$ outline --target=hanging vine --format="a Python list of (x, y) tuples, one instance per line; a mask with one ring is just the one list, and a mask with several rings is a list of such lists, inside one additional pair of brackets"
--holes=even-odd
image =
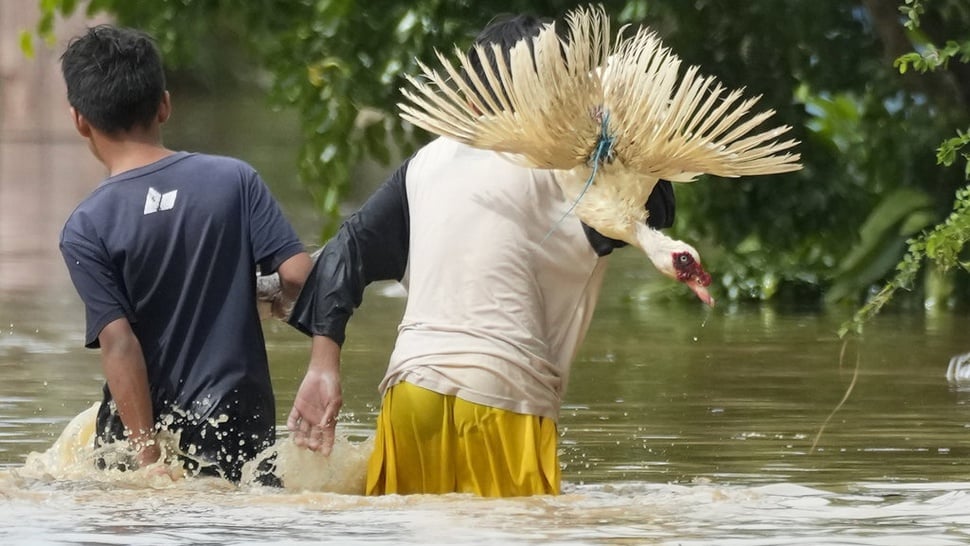
[[(863, 325), (891, 301), (897, 290), (911, 288), (925, 262), (930, 260), (945, 272), (957, 267), (970, 272), (970, 261), (961, 261), (960, 256), (970, 237), (970, 184), (956, 191), (953, 212), (940, 224), (916, 237), (909, 240), (907, 252), (897, 265), (895, 275), (854, 314), (853, 318), (843, 323), (838, 332), (841, 338), (850, 332), (861, 333)], [(923, 72), (944, 69), (951, 62), (970, 63), (970, 40), (963, 42), (949, 40), (942, 48), (929, 43), (920, 51), (908, 53), (896, 59), (895, 65), (902, 74), (911, 69)], [(957, 130), (957, 136), (946, 140), (939, 146), (936, 153), (937, 163), (950, 168), (962, 158), (965, 178), (970, 182), (970, 151), (965, 150), (970, 144), (970, 127), (966, 130)], [(907, 28), (914, 32), (919, 26), (919, 17), (924, 13), (923, 0), (907, 0), (901, 11), (908, 17)]]

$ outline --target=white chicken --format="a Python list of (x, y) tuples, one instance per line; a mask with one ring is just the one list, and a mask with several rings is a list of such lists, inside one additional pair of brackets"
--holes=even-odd
[[(497, 44), (489, 51), (477, 45), (470, 55), (455, 49), (457, 65), (438, 52), (443, 74), (418, 61), (424, 77), (406, 77), (412, 88), (401, 89), (407, 102), (399, 104), (402, 118), (429, 131), (476, 147), (501, 152), (527, 167), (556, 170), (557, 179), (576, 216), (603, 235), (640, 247), (659, 271), (688, 285), (703, 302), (714, 305), (706, 287), (712, 282), (694, 248), (647, 226), (644, 204), (659, 179), (688, 183), (702, 174), (732, 177), (790, 172), (801, 168), (799, 154), (786, 152), (797, 144), (796, 140), (777, 141), (789, 126), (754, 132), (774, 111), (751, 114), (758, 97), (742, 100), (741, 90), (729, 92), (712, 78), (699, 76), (697, 67), (690, 67), (680, 76), (680, 61), (649, 29), (641, 28), (626, 38), (620, 30), (614, 43), (611, 38), (609, 18), (602, 8), (578, 8), (567, 15), (568, 38), (562, 40), (552, 23), (532, 39), (517, 43), (506, 60)], [(477, 75), (471, 55), (495, 61), (480, 63), (485, 78)]]

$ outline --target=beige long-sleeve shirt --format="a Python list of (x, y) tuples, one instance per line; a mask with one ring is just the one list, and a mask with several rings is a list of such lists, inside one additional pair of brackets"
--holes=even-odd
[(407, 305), (381, 391), (401, 381), (477, 403), (516, 412), (557, 419), (573, 359), (590, 323), (605, 270), (606, 260), (595, 255), (577, 217), (573, 216), (551, 172), (523, 168), (495, 153), (472, 148), (440, 137), (413, 157), (406, 173), (406, 189), (410, 212), (410, 242), (406, 274), (403, 282), (408, 290)]

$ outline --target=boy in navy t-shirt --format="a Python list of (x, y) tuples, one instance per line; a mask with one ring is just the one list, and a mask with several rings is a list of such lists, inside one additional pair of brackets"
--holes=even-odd
[(310, 258), (262, 180), (251, 166), (232, 158), (172, 151), (162, 144), (160, 127), (172, 112), (161, 59), (151, 37), (138, 31), (101, 25), (72, 41), (61, 58), (73, 123), (110, 174), (72, 213), (62, 232), (60, 248), (86, 311), (86, 347), (100, 348), (106, 384), (97, 422), (97, 444), (126, 439), (133, 449), (135, 465), (156, 463), (161, 453), (154, 437), (162, 427), (178, 433), (188, 468), (238, 481), (242, 465), (275, 440), (275, 404), (256, 301), (256, 273), (279, 273), (287, 297), (296, 298), (311, 266)]

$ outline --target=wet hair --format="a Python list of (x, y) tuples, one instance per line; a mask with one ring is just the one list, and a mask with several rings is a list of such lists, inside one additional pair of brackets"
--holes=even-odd
[(95, 128), (107, 134), (114, 134), (138, 127), (149, 127), (157, 114), (166, 88), (165, 76), (161, 56), (151, 36), (138, 30), (107, 25), (100, 25), (88, 29), (86, 33), (72, 40), (61, 57), (61, 69), (67, 88), (68, 103)]
[[(500, 15), (494, 18), (476, 37), (473, 45), (467, 52), (469, 63), (479, 79), (487, 86), (488, 82), (484, 66), (486, 62), (493, 72), (498, 74), (498, 66), (492, 44), (498, 44), (506, 66), (510, 66), (511, 49), (520, 41), (527, 39), (531, 52), (533, 47), (531, 39), (537, 36), (547, 26), (553, 22), (551, 19), (544, 19), (526, 14), (518, 15)], [(484, 46), (484, 59), (476, 52), (475, 45)], [(498, 98), (495, 90), (488, 87), (492, 99), (498, 103)], [(470, 83), (468, 74), (462, 74), (466, 81)], [(480, 95), (480, 100), (487, 105)]]

